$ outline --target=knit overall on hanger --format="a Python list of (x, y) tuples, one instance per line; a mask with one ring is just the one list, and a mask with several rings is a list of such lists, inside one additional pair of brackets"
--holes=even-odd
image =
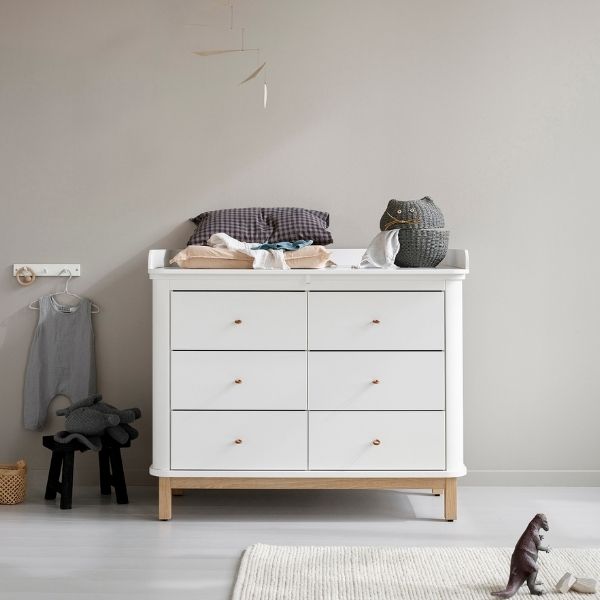
[(42, 428), (45, 424), (49, 405), (57, 395), (64, 395), (72, 402), (78, 401), (96, 392), (96, 374), (93, 330), (91, 316), (91, 300), (84, 298), (74, 307), (59, 304), (52, 296), (45, 296), (39, 299), (39, 318), (31, 346), (25, 375), (24, 394), (24, 425), (26, 429), (34, 430)]

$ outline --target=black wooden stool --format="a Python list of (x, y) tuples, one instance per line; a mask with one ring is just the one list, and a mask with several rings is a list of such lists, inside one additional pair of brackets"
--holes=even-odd
[[(56, 442), (52, 436), (43, 436), (43, 446), (51, 450), (52, 454), (45, 494), (45, 500), (55, 500), (57, 492), (61, 495), (60, 504), (60, 509), (71, 509), (72, 505), (73, 475), (74, 471), (74, 455), (76, 451), (84, 452), (90, 449), (76, 440), (66, 444)], [(120, 450), (131, 446), (130, 441), (122, 445), (108, 436), (102, 436), (102, 448), (99, 452), (100, 490), (102, 495), (110, 495), (114, 486), (117, 504), (128, 504), (128, 497)]]

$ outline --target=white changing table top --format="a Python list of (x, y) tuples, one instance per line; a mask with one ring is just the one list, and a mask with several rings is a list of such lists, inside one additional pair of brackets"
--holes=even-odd
[(469, 272), (469, 258), (468, 251), (463, 249), (450, 249), (444, 261), (436, 268), (406, 268), (392, 267), (388, 269), (380, 269), (376, 268), (360, 269), (355, 268), (360, 262), (365, 249), (331, 249), (331, 259), (338, 266), (320, 269), (261, 270), (245, 269), (184, 269), (169, 265), (169, 261), (179, 250), (154, 249), (149, 251), (148, 260), (148, 271), (150, 279), (174, 279), (182, 277), (213, 277), (217, 275), (254, 276), (270, 276), (287, 277), (300, 275), (313, 277), (330, 276), (358, 276), (362, 277), (379, 276), (405, 277), (409, 278), (464, 279)]

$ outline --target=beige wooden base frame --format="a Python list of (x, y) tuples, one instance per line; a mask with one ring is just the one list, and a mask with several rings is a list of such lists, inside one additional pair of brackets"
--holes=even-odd
[(430, 489), (434, 495), (444, 494), (444, 520), (453, 522), (457, 517), (457, 478), (249, 478), (222, 477), (218, 478), (190, 477), (159, 477), (159, 520), (170, 520), (172, 516), (172, 495), (182, 495), (184, 489)]

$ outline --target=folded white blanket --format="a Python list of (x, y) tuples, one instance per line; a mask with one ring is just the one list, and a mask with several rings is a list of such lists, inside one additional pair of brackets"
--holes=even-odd
[(279, 269), (288, 270), (289, 268), (285, 259), (283, 250), (255, 250), (251, 249), (258, 244), (242, 242), (224, 233), (218, 233), (212, 235), (208, 240), (208, 245), (217, 248), (223, 248), (240, 251), (253, 258), (253, 269)]

